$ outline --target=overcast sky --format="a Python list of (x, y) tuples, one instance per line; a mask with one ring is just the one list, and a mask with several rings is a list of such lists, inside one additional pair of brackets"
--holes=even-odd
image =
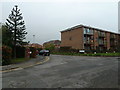
[[(66, 2), (62, 1), (63, 2), (3, 2), (2, 5), (2, 20), (3, 24), (6, 20), (6, 19), (10, 13), (10, 12), (14, 6), (14, 5), (18, 5), (21, 10), (26, 26), (26, 30), (28, 33), (26, 37), (26, 40), (31, 42), (42, 44), (46, 41), (52, 40), (56, 40), (56, 39), (60, 40), (61, 39), (60, 35), (60, 31), (64, 30), (73, 26), (81, 24), (102, 29), (114, 32), (118, 32), (118, 2), (78, 2), (74, 1), (70, 2)], [(33, 39), (33, 35), (35, 35), (35, 40)]]

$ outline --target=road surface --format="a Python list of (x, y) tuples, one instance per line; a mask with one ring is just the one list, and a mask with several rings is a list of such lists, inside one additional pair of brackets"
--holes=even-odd
[(77, 56), (73, 56), (55, 55), (51, 55), (49, 61), (41, 65), (39, 65), (31, 67), (24, 69), (11, 72), (3, 73), (2, 81), (3, 87), (4, 88), (117, 88), (118, 86), (118, 57), (95, 57)]

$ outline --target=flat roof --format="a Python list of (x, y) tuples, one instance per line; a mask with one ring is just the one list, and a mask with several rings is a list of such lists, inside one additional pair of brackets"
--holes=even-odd
[(115, 34), (120, 34), (120, 33), (117, 33), (105, 30), (97, 28), (95, 28), (93, 27), (80, 24), (81, 25), (77, 25), (75, 26), (62, 31), (60, 31), (61, 33), (64, 32), (73, 30), (79, 28), (83, 27), (86, 28), (97, 30), (105, 32), (107, 32)]

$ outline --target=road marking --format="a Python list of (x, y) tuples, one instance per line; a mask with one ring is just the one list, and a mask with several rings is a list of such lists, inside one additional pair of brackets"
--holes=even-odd
[(20, 67), (20, 68), (13, 69), (15, 70), (19, 70), (24, 69)]
[(100, 65), (105, 65), (103, 64), (97, 64)]
[(62, 62), (64, 63), (59, 63), (62, 64), (66, 64), (68, 62)]

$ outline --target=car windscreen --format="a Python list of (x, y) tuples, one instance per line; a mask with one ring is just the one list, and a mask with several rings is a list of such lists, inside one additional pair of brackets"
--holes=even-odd
[(41, 50), (40, 52), (45, 52), (45, 50)]
[(42, 50), (39, 52), (49, 52), (49, 50)]

